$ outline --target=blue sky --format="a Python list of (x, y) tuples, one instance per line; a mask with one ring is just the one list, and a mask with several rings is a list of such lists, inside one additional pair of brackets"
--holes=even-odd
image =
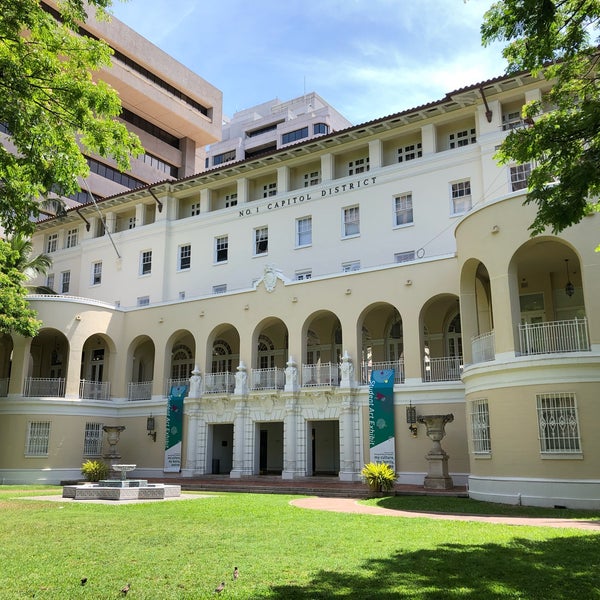
[(220, 0), (216, 2), (197, 0), (130, 0), (125, 3), (114, 0), (112, 11), (114, 15), (223, 92), (223, 110), (226, 115), (278, 97), (282, 102), (314, 90), (355, 125), (442, 98), (447, 92), (503, 74), (505, 66), (500, 46), (482, 49), (479, 30), (484, 13), (491, 4), (491, 0), (315, 0)]

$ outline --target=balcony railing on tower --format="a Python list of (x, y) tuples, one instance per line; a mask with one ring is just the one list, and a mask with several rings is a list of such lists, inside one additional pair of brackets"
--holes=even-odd
[(37, 378), (29, 377), (25, 379), (24, 384), (23, 395), (26, 397), (64, 397), (65, 393), (65, 378)]
[(492, 331), (481, 334), (472, 338), (472, 358), (473, 364), (495, 360), (495, 334), (493, 330)]
[(459, 381), (461, 377), (463, 369), (463, 360), (462, 356), (448, 357), (433, 357), (425, 356), (423, 363), (423, 381), (428, 382), (455, 381)]
[(519, 324), (519, 341), (520, 355), (533, 355), (542, 354), (587, 351), (591, 350), (589, 339), (587, 323), (586, 317), (570, 320), (554, 321), (530, 324)]
[(370, 381), (371, 373), (373, 371), (394, 369), (394, 384), (404, 383), (405, 378), (404, 367), (404, 360), (402, 358), (395, 361), (362, 362), (361, 367), (360, 379), (361, 385), (368, 385)]

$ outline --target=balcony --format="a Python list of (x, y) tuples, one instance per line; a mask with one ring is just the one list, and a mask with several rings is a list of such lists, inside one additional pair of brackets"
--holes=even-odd
[(235, 375), (230, 372), (219, 372), (215, 373), (206, 373), (204, 376), (204, 393), (209, 394), (224, 394), (233, 393), (235, 388)]
[(86, 380), (80, 380), (79, 399), (110, 400), (110, 382), (102, 382)]
[(340, 378), (340, 369), (338, 363), (319, 363), (315, 364), (302, 364), (302, 387), (327, 386), (339, 386)]
[(65, 378), (37, 378), (29, 377), (24, 380), (23, 396), (28, 397), (65, 397)]
[(457, 356), (455, 357), (441, 357), (435, 358), (425, 357), (423, 363), (423, 382), (429, 382), (460, 381), (463, 369), (463, 356)]
[(249, 388), (254, 391), (261, 390), (279, 390), (284, 388), (285, 380), (285, 374), (282, 369), (274, 367), (275, 368), (257, 369), (252, 369)]
[(128, 401), (135, 401), (150, 400), (152, 396), (152, 391), (153, 381), (147, 381), (145, 382), (129, 382), (128, 387)]
[(167, 379), (165, 392), (164, 394), (165, 398), (169, 397), (171, 393), (171, 389), (174, 387), (181, 387), (185, 386), (185, 387), (189, 388), (190, 383), (190, 378), (171, 378)]
[(493, 361), (495, 358), (495, 334), (493, 330), (482, 334), (472, 338), (472, 358), (473, 364), (484, 362)]
[(519, 325), (519, 340), (520, 356), (556, 353), (591, 351), (586, 318), (576, 318), (572, 320), (556, 321)]
[(396, 361), (364, 362), (361, 364), (360, 383), (362, 385), (367, 385), (369, 384), (372, 371), (385, 370), (389, 370), (394, 369), (394, 384), (399, 384), (404, 383), (405, 378), (403, 358)]

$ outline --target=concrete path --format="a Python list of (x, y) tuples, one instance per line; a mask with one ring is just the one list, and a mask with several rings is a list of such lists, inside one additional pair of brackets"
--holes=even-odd
[(292, 500), (290, 504), (300, 508), (339, 512), (411, 518), (425, 518), (441, 520), (471, 521), (509, 525), (520, 525), (582, 529), (600, 533), (600, 522), (570, 519), (550, 518), (523, 518), (487, 515), (450, 514), (442, 513), (428, 513), (394, 510), (371, 505), (361, 504), (359, 500), (347, 498), (308, 497)]

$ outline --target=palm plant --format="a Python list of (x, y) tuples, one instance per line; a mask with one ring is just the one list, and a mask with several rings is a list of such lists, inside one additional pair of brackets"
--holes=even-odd
[[(33, 247), (30, 240), (21, 233), (15, 233), (7, 239), (11, 248), (15, 253), (16, 258), (10, 266), (14, 267), (26, 276), (26, 280), (30, 280), (39, 275), (45, 275), (52, 264), (52, 259), (46, 254), (32, 255)], [(31, 286), (25, 285), (25, 287), (38, 293), (56, 293), (45, 286)]]

